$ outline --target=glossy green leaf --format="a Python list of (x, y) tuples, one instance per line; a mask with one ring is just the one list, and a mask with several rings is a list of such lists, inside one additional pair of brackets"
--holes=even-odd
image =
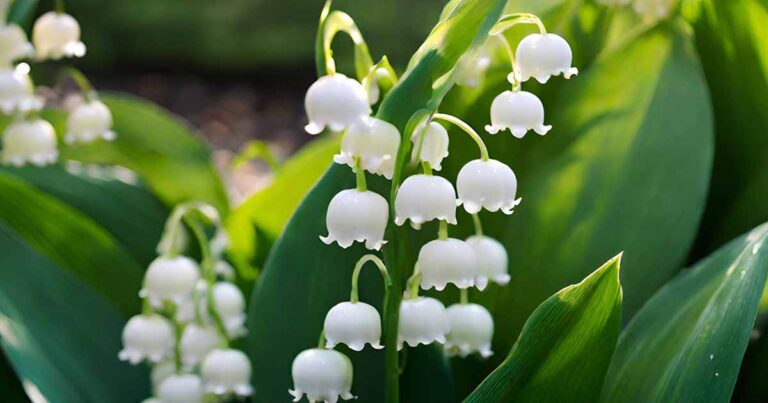
[[(128, 314), (138, 310), (140, 302), (137, 296), (144, 270), (114, 237), (83, 213), (35, 189), (18, 178), (0, 171), (0, 222), (15, 232), (37, 251), (47, 256), (60, 267), (89, 286), (107, 300), (111, 302), (122, 312)], [(34, 271), (33, 267), (24, 267), (23, 271)]]
[(622, 294), (619, 276), (620, 255), (609, 261), (579, 283), (565, 288), (543, 302), (531, 315), (522, 330), (519, 338), (504, 362), (481, 383), (465, 402), (513, 401), (518, 402), (594, 402), (598, 397), (620, 332)]
[(27, 27), (32, 25), (32, 20), (35, 15), (35, 11), (38, 4), (38, 0), (12, 0), (8, 12), (7, 20), (22, 26)]
[(637, 314), (621, 335), (603, 390), (602, 399), (607, 402), (675, 401), (680, 402), (726, 402), (730, 399), (755, 320), (760, 299), (768, 274), (768, 224), (764, 224), (728, 244), (680, 275), (659, 290)]
[[(351, 272), (355, 261), (366, 252), (359, 246), (348, 249), (325, 245), (317, 238), (325, 233), (325, 211), (330, 200), (339, 190), (354, 187), (354, 176), (348, 168), (336, 165), (330, 168), (297, 209), (281, 238), (273, 249), (253, 294), (249, 315), (249, 332), (246, 348), (254, 364), (254, 385), (258, 392), (256, 401), (281, 401), (287, 398), (287, 389), (291, 387), (290, 364), (299, 351), (316, 346), (324, 317), (330, 307), (348, 297)], [(453, 84), (451, 71), (461, 55), (484, 36), (499, 16), (504, 4), (503, 0), (484, 0), (464, 1), (454, 0), (446, 6), (449, 10), (411, 61), (410, 68), (384, 100), (378, 111), (378, 117), (393, 123), (402, 132), (407, 122), (416, 111), (437, 104)], [(352, 391), (359, 395), (361, 401), (381, 401), (384, 397), (384, 355), (381, 351), (350, 354), (355, 370), (355, 384)], [(367, 302), (380, 306), (381, 284), (374, 270), (363, 273), (361, 280), (361, 297)], [(441, 389), (441, 395), (449, 381), (443, 377), (447, 372), (436, 369), (429, 374), (432, 381), (423, 383), (420, 387)], [(373, 190), (386, 189), (387, 184), (372, 178), (369, 184)], [(403, 390), (403, 401), (412, 401), (408, 390)], [(405, 151), (401, 150), (400, 162), (404, 161)], [(411, 392), (423, 394), (424, 390)]]
[(4, 225), (0, 225), (0, 343), (15, 371), (24, 382), (27, 393), (33, 401), (72, 403), (87, 402), (137, 402), (148, 396), (148, 375), (145, 369), (119, 361), (116, 356), (121, 347), (120, 334), (126, 318), (102, 295), (96, 293), (68, 271), (63, 269), (31, 248)]

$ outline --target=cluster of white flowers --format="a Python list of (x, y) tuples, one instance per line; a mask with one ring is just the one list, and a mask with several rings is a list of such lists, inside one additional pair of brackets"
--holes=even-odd
[[(0, 153), (0, 163), (21, 167), (27, 163), (39, 166), (55, 163), (59, 156), (56, 131), (50, 123), (41, 118), (39, 113), (44, 105), (43, 99), (37, 96), (30, 75), (30, 61), (40, 62), (68, 57), (82, 57), (87, 49), (80, 39), (80, 26), (72, 16), (58, 9), (39, 16), (33, 27), (31, 44), (27, 39), (26, 33), (17, 25), (0, 22), (0, 112), (13, 118), (2, 135), (2, 149)], [(80, 87), (84, 101), (69, 113), (64, 141), (70, 143), (80, 142), (87, 143), (99, 139), (112, 140), (117, 136), (112, 130), (112, 115), (107, 106), (100, 101), (83, 75), (76, 70), (68, 69), (70, 74)], [(5, 22), (9, 4), (7, 0), (0, 3), (0, 20)], [(63, 8), (63, 3), (59, 1), (59, 8)]]
[(662, 19), (669, 17), (677, 5), (679, 0), (597, 0), (598, 3), (608, 5), (626, 6), (631, 4), (632, 7), (635, 13), (646, 20), (650, 21)]
[[(438, 221), (438, 238), (421, 246), (413, 272), (407, 283), (399, 311), (397, 349), (436, 342), (444, 344), (446, 354), (464, 356), (475, 353), (485, 357), (492, 355), (493, 318), (485, 307), (468, 302), (468, 288), (484, 290), (489, 282), (504, 285), (510, 281), (507, 252), (500, 242), (483, 234), (478, 213), (482, 210), (511, 214), (522, 199), (517, 198), (517, 179), (510, 166), (491, 158), (483, 141), (474, 129), (456, 117), (434, 111), (424, 115), (404, 137), (394, 125), (369, 115), (381, 95), (377, 88), (375, 99), (368, 96), (371, 92), (363, 83), (335, 72), (335, 63), (329, 62), (328, 75), (319, 78), (309, 89), (304, 100), (309, 122), (306, 131), (315, 135), (325, 130), (342, 133), (341, 149), (334, 162), (351, 167), (357, 178), (357, 188), (343, 190), (331, 199), (326, 216), (328, 235), (319, 237), (327, 244), (336, 243), (344, 249), (359, 241), (369, 250), (378, 251), (386, 244), (385, 233), (390, 217), (390, 206), (385, 198), (367, 188), (366, 173), (394, 178), (401, 147), (412, 146), (411, 160), (422, 165), (423, 173), (409, 175), (399, 186), (394, 199), (394, 223), (401, 226), (408, 221), (417, 231), (425, 222)], [(560, 36), (547, 33), (539, 18), (529, 14), (512, 14), (501, 19), (492, 33), (505, 44), (512, 62), (512, 71), (508, 77), (513, 89), (501, 93), (491, 104), (491, 124), (485, 128), (492, 134), (507, 130), (520, 139), (530, 129), (544, 136), (552, 127), (544, 124), (543, 104), (535, 95), (521, 90), (521, 84), (533, 77), (543, 84), (552, 76), (562, 75), (567, 79), (578, 73), (571, 65), (572, 55), (568, 43)], [(292, 368), (294, 387), (290, 392), (297, 402), (305, 395), (311, 401), (335, 402), (339, 399), (351, 399), (353, 371), (350, 359), (332, 348), (343, 343), (356, 352), (362, 350), (366, 344), (375, 349), (383, 348), (381, 316), (374, 306), (358, 301), (356, 278), (365, 262), (375, 262), (388, 285), (389, 281), (387, 267), (377, 256), (368, 254), (360, 259), (353, 271), (351, 299), (333, 306), (327, 314), (318, 347), (302, 352), (295, 358)], [(449, 154), (449, 133), (438, 121), (454, 125), (471, 137), (480, 148), (480, 158), (469, 162), (460, 169), (455, 187), (448, 179), (433, 174)], [(461, 81), (474, 84), (480, 81), (490, 61), (488, 54), (481, 51), (471, 54), (459, 64), (457, 75)], [(456, 225), (458, 205), (473, 217), (477, 233), (465, 240), (448, 237), (448, 224)], [(541, 32), (524, 37), (514, 53), (503, 35), (504, 30), (518, 23), (535, 23)], [(450, 283), (461, 291), (461, 301), (446, 308), (438, 299), (419, 296), (419, 289), (444, 290)], [(353, 39), (362, 40), (358, 32), (352, 32)], [(411, 140), (401, 146), (401, 138)], [(332, 53), (326, 48), (326, 58)]]
[[(152, 380), (154, 396), (144, 403), (202, 403), (206, 395), (224, 398), (249, 396), (254, 391), (250, 384), (251, 364), (245, 353), (230, 347), (230, 342), (245, 334), (245, 299), (239, 288), (233, 284), (234, 270), (221, 256), (227, 245), (226, 232), (220, 225), (217, 211), (209, 205), (192, 203), (179, 205), (169, 218), (164, 236), (158, 248), (160, 255), (148, 266), (139, 296), (144, 299), (143, 312), (131, 318), (123, 330), (122, 338), (124, 348), (119, 354), (120, 359), (135, 364), (146, 362), (152, 365)], [(190, 228), (202, 252), (202, 263), (176, 253), (184, 239), (185, 224)], [(206, 221), (216, 226), (216, 235), (208, 241), (204, 227)]]

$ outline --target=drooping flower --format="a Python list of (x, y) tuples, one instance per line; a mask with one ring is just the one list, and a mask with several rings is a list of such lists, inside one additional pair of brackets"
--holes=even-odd
[(329, 236), (319, 238), (327, 245), (336, 242), (343, 248), (347, 248), (355, 242), (365, 242), (366, 249), (379, 250), (385, 244), (384, 235), (389, 215), (389, 208), (386, 199), (372, 191), (359, 191), (355, 189), (349, 189), (340, 192), (332, 199), (327, 210), (326, 221)]
[(251, 370), (251, 364), (249, 359), (243, 352), (233, 349), (217, 349), (209, 353), (202, 362), (200, 371), (204, 386), (205, 392), (211, 392), (217, 395), (222, 395), (233, 393), (239, 396), (250, 396), (253, 392), (253, 388), (250, 384)]
[(516, 199), (517, 179), (510, 167), (496, 160), (490, 159), (486, 161), (478, 159), (469, 162), (460, 170), (457, 179), (458, 203), (463, 205), (465, 210), (472, 215), (483, 209), (493, 212), (500, 210), (506, 214), (511, 214), (514, 207), (520, 203), (521, 199)]
[(9, 66), (17, 60), (28, 58), (34, 55), (34, 49), (27, 39), (25, 32), (17, 25), (12, 24), (7, 25), (0, 25), (0, 65)]
[(446, 335), (450, 330), (448, 318), (444, 305), (439, 301), (433, 298), (425, 297), (418, 297), (414, 299), (403, 299), (400, 306), (398, 329), (398, 349), (402, 349), (404, 342), (413, 348), (421, 344), (430, 344), (434, 342), (442, 343), (446, 343)]
[(159, 387), (162, 382), (170, 376), (176, 374), (176, 367), (174, 359), (170, 356), (169, 358), (153, 365), (150, 373), (150, 377), (152, 388), (153, 393), (156, 397), (159, 391)]
[(503, 245), (498, 241), (487, 236), (476, 235), (469, 237), (466, 241), (469, 246), (472, 247), (478, 260), (478, 274), (475, 281), (479, 284), (483, 284), (491, 281), (501, 285), (507, 284), (511, 278), (508, 272), (508, 257), (507, 252)]
[(327, 348), (332, 348), (340, 343), (345, 344), (355, 351), (361, 351), (367, 343), (376, 350), (384, 347), (380, 344), (381, 334), (381, 318), (378, 311), (371, 305), (361, 302), (342, 302), (331, 308), (327, 314), (324, 323), (324, 328)]
[(67, 121), (67, 132), (65, 136), (65, 142), (70, 143), (81, 142), (88, 143), (98, 139), (103, 139), (109, 141), (116, 139), (116, 134), (112, 129), (112, 115), (108, 107), (103, 103), (97, 100), (93, 101), (82, 103), (70, 112)]
[(200, 271), (197, 263), (188, 257), (180, 256), (174, 257), (160, 256), (150, 264), (145, 274), (144, 287), (140, 292), (140, 296), (148, 298), (151, 304), (157, 308), (161, 308), (166, 301), (171, 302), (178, 306), (189, 299), (200, 277)]
[(632, 0), (632, 7), (636, 13), (647, 20), (654, 20), (663, 19), (669, 17), (674, 7), (677, 0)]
[(484, 127), (489, 134), (494, 134), (507, 129), (517, 138), (522, 138), (526, 134), (528, 130), (533, 130), (540, 135), (544, 135), (550, 130), (552, 126), (544, 124), (544, 111), (543, 104), (536, 95), (525, 91), (504, 91), (496, 97), (492, 103), (490, 115), (491, 119), (491, 124)]
[(0, 111), (7, 115), (19, 113), (24, 114), (30, 111), (39, 110), (43, 105), (43, 101), (34, 94), (34, 88), (26, 68), (0, 68)]
[(69, 14), (52, 11), (44, 14), (37, 19), (33, 28), (32, 39), (39, 59), (52, 59), (56, 60), (65, 57), (81, 57), (85, 55), (86, 51), (86, 47), (80, 40), (80, 27), (76, 19)]
[(491, 349), (491, 343), (494, 327), (493, 318), (486, 308), (477, 304), (467, 303), (469, 304), (455, 304), (447, 308), (447, 313), (450, 323), (450, 331), (447, 336), (447, 341), (445, 345), (446, 351), (450, 354), (455, 354), (464, 357), (472, 353), (476, 352), (485, 358), (490, 357), (493, 353)]
[(200, 325), (196, 323), (190, 323), (184, 329), (179, 344), (183, 365), (190, 368), (195, 366), (203, 360), (207, 354), (215, 349), (221, 344), (222, 340), (214, 326), (210, 325)]
[(3, 148), (1, 152), (2, 163), (17, 166), (22, 166), (28, 163), (39, 166), (54, 163), (58, 157), (57, 141), (55, 131), (52, 125), (48, 122), (38, 118), (29, 120), (23, 119), (16, 120), (7, 127), (3, 135)]
[[(411, 138), (413, 144), (412, 153), (412, 160), (427, 161), (433, 170), (441, 170), (441, 162), (449, 153), (449, 139), (447, 130), (437, 122), (430, 122), (425, 129), (421, 126), (417, 128)], [(423, 140), (421, 134), (423, 129)]]
[(443, 177), (419, 174), (408, 177), (403, 183), (398, 190), (395, 200), (395, 223), (402, 226), (408, 219), (416, 228), (426, 222), (437, 219), (446, 221), (452, 224), (456, 224), (456, 194), (452, 184)]
[(122, 331), (122, 335), (123, 349), (119, 352), (118, 356), (120, 360), (136, 364), (145, 360), (154, 363), (158, 363), (170, 354), (175, 343), (172, 323), (160, 315), (136, 315), (129, 320)]
[(340, 153), (334, 156), (334, 162), (355, 167), (355, 157), (360, 158), (360, 166), (365, 170), (371, 173), (383, 176), (388, 179), (392, 179), (400, 141), (400, 134), (395, 126), (385, 121), (372, 117), (368, 117), (350, 126), (342, 140)]
[(478, 272), (478, 260), (473, 249), (464, 241), (452, 238), (443, 240), (439, 239), (428, 242), (422, 247), (418, 255), (417, 264), (421, 273), (421, 288), (426, 289), (434, 288), (441, 292), (448, 283), (453, 284), (462, 289), (475, 286), (475, 278)]
[(199, 376), (191, 374), (180, 374), (167, 377), (159, 386), (158, 395), (160, 402), (165, 403), (202, 403), (204, 393), (201, 380)]
[(340, 398), (347, 401), (356, 397), (350, 393), (353, 379), (353, 371), (352, 364), (348, 357), (337, 351), (316, 348), (303, 351), (294, 360), (292, 366), (292, 376), (294, 384), (294, 389), (288, 391), (294, 398), (293, 402), (298, 402), (306, 394), (308, 401), (321, 401), (329, 403), (334, 403)]
[(304, 129), (310, 134), (318, 134), (328, 127), (334, 132), (338, 132), (348, 128), (368, 116), (369, 112), (368, 95), (362, 85), (357, 81), (342, 74), (338, 73), (321, 77), (308, 89), (305, 99), (305, 107), (309, 122)]
[(519, 81), (526, 81), (532, 77), (541, 83), (546, 83), (550, 77), (562, 74), (567, 79), (574, 75), (578, 74), (578, 70), (571, 66), (572, 60), (572, 53), (569, 45), (560, 35), (548, 33), (546, 34), (531, 34), (525, 37), (519, 44), (516, 51), (516, 62), (519, 69)]
[(244, 335), (247, 331), (244, 325), (246, 317), (245, 311), (245, 299), (240, 289), (233, 284), (221, 281), (214, 284), (212, 290), (214, 305), (226, 329), (227, 333), (230, 338), (236, 338)]

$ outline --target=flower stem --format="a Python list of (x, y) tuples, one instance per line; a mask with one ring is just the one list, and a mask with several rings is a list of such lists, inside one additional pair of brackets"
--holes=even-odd
[(470, 126), (466, 123), (460, 119), (454, 116), (440, 113), (433, 114), (434, 119), (442, 120), (453, 124), (461, 129), (474, 140), (480, 150), (481, 158), (484, 162), (485, 161), (489, 160), (488, 150), (485, 144), (477, 132)]
[(490, 31), (488, 35), (496, 35), (503, 32), (512, 27), (519, 24), (536, 24), (541, 34), (546, 34), (547, 32), (543, 22), (536, 15), (528, 13), (513, 13), (502, 16)]
[(322, 53), (324, 58), (326, 74), (331, 75), (336, 73), (336, 67), (332, 52), (331, 45), (335, 36), (338, 32), (344, 32), (352, 39), (354, 46), (355, 69), (358, 80), (363, 80), (366, 76), (371, 68), (374, 64), (367, 45), (353, 19), (346, 13), (339, 11), (330, 12), (331, 0), (327, 0), (321, 15), (319, 32), (322, 43)]
[(438, 237), (441, 240), (446, 240), (448, 237), (448, 225), (447, 221), (443, 220), (439, 220), (439, 224)]
[(410, 294), (408, 294), (410, 299), (414, 299), (418, 297), (419, 288), (421, 279), (421, 274), (417, 263), (414, 268), (413, 274), (408, 278), (406, 285), (406, 290)]
[(54, 11), (59, 14), (61, 14), (65, 12), (65, 5), (64, 0), (55, 0)]
[(356, 175), (356, 189), (362, 192), (367, 191), (367, 184), (365, 174), (365, 170), (361, 166), (360, 157), (354, 157), (354, 171)]
[(325, 349), (327, 340), (326, 339), (324, 329), (322, 329), (320, 333), (319, 339), (318, 342), (318, 348)]
[(432, 171), (431, 164), (427, 161), (421, 161), (422, 168), (423, 172), (423, 174), (428, 176), (432, 176)]
[(96, 93), (89, 81), (81, 71), (75, 68), (70, 67), (65, 69), (65, 73), (76, 83), (79, 89), (84, 97), (88, 102), (92, 101), (95, 97)]
[(478, 213), (474, 213), (476, 214), (472, 214), (473, 221), (475, 229), (476, 235), (479, 236), (483, 236), (483, 232), (482, 223), (481, 221)]
[(460, 303), (463, 304), (467, 304), (469, 300), (468, 295), (468, 289), (464, 288), (463, 288), (461, 289), (460, 290)]
[(502, 32), (493, 36), (497, 38), (502, 42), (505, 49), (511, 64), (512, 73), (507, 76), (508, 81), (513, 85), (513, 90), (518, 92), (521, 88), (521, 83), (518, 79), (519, 76), (515, 59), (515, 55), (509, 42), (506, 37)]
[(383, 261), (375, 255), (371, 254), (367, 254), (358, 260), (354, 268), (352, 276), (352, 284), (350, 297), (350, 301), (353, 303), (359, 302), (358, 289), (358, 281), (359, 275), (366, 262), (373, 262), (378, 268), (384, 282), (385, 295), (384, 300), (386, 306), (387, 294), (389, 289), (392, 284), (388, 271)]

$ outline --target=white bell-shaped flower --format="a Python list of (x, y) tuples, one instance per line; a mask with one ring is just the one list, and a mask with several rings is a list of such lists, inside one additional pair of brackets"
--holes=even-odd
[(479, 285), (491, 281), (501, 285), (507, 284), (510, 280), (510, 276), (508, 273), (508, 255), (504, 246), (498, 240), (485, 236), (474, 235), (469, 237), (466, 241), (469, 246), (472, 247), (478, 260), (478, 273), (476, 277), (476, 281)]
[(304, 129), (310, 134), (318, 134), (328, 127), (335, 132), (344, 130), (368, 116), (369, 112), (368, 94), (363, 86), (357, 81), (342, 74), (338, 73), (321, 77), (311, 85), (306, 94), (305, 101), (305, 107), (309, 122)]
[(244, 325), (246, 319), (245, 308), (245, 299), (241, 290), (233, 284), (221, 281), (214, 284), (212, 291), (214, 301), (214, 305), (226, 329), (227, 333), (230, 338), (236, 338), (244, 335), (247, 331)]
[(170, 358), (153, 365), (150, 373), (150, 377), (152, 388), (153, 393), (156, 397), (159, 391), (159, 387), (162, 382), (170, 376), (176, 374), (176, 367), (174, 358)]
[(163, 403), (202, 403), (204, 394), (202, 382), (199, 376), (191, 374), (171, 375), (161, 383), (158, 389), (158, 398)]
[(478, 272), (478, 260), (473, 249), (464, 241), (452, 238), (434, 240), (427, 243), (420, 250), (417, 261), (418, 266), (421, 273), (421, 288), (426, 289), (434, 288), (441, 292), (447, 284), (451, 283), (462, 289), (475, 286), (475, 278)]
[(435, 219), (444, 220), (451, 224), (456, 224), (456, 195), (453, 185), (443, 177), (419, 174), (408, 177), (403, 183), (398, 190), (395, 200), (395, 223), (402, 226), (408, 219), (417, 229), (421, 224)]
[(366, 249), (379, 250), (385, 244), (384, 235), (388, 221), (389, 209), (386, 199), (372, 191), (359, 191), (355, 189), (349, 189), (340, 192), (330, 201), (326, 216), (326, 222), (329, 236), (319, 237), (324, 243), (329, 244), (336, 242), (343, 248), (347, 248), (355, 242), (365, 242)]
[(496, 160), (490, 159), (486, 161), (478, 159), (468, 162), (460, 171), (457, 178), (458, 204), (463, 204), (465, 210), (472, 215), (483, 209), (493, 212), (500, 210), (506, 214), (512, 214), (513, 208), (519, 204), (521, 199), (516, 199), (517, 181), (515, 174), (510, 167)]
[(208, 311), (206, 300), (207, 283), (204, 279), (200, 279), (195, 286), (191, 296), (185, 299), (179, 304), (176, 306), (175, 319), (176, 320), (182, 323), (190, 322), (196, 319), (198, 314), (199, 313), (203, 322), (207, 322), (209, 320)]
[(545, 135), (553, 126), (544, 124), (544, 110), (543, 105), (537, 96), (529, 92), (523, 91), (504, 91), (495, 98), (491, 106), (491, 124), (484, 127), (488, 133), (494, 134), (507, 129), (517, 138), (522, 138), (526, 134), (528, 130), (533, 130), (540, 135)]
[(350, 393), (353, 379), (353, 370), (351, 361), (343, 354), (334, 350), (316, 348), (303, 351), (294, 360), (292, 366), (292, 376), (294, 384), (294, 389), (288, 391), (294, 398), (293, 402), (299, 402), (304, 394), (310, 402), (321, 401), (328, 403), (335, 403), (339, 399), (348, 400), (356, 398)]
[(171, 322), (159, 315), (135, 315), (127, 323), (122, 332), (123, 349), (120, 351), (118, 356), (120, 360), (136, 364), (145, 360), (155, 363), (159, 362), (171, 353), (175, 341), (173, 329)]
[(184, 329), (179, 345), (182, 358), (182, 364), (186, 367), (190, 368), (195, 366), (205, 358), (207, 354), (221, 345), (222, 341), (215, 327), (211, 325), (200, 325), (196, 323), (190, 323)]
[(34, 165), (41, 166), (54, 163), (58, 157), (57, 140), (55, 130), (49, 122), (38, 118), (30, 120), (20, 119), (10, 124), (5, 130), (3, 137), (3, 148), (1, 152), (2, 163), (17, 166), (21, 166), (30, 163)]
[(364, 348), (366, 343), (375, 349), (384, 348), (380, 343), (381, 335), (381, 318), (378, 311), (371, 305), (361, 302), (342, 302), (331, 308), (327, 314), (324, 323), (324, 328), (327, 348), (331, 348), (341, 343), (345, 344), (355, 351), (360, 351)]
[(519, 69), (519, 81), (526, 81), (532, 77), (541, 83), (546, 83), (550, 77), (562, 74), (567, 79), (574, 75), (578, 74), (578, 70), (571, 66), (572, 60), (572, 52), (568, 43), (560, 35), (548, 33), (546, 34), (531, 34), (522, 39), (516, 50), (516, 62)]
[(249, 359), (243, 352), (233, 349), (218, 349), (209, 353), (202, 362), (200, 371), (204, 386), (205, 392), (211, 392), (217, 395), (222, 395), (233, 393), (239, 396), (250, 396), (253, 392), (253, 388), (250, 384), (251, 370), (251, 364)]
[(635, 12), (646, 20), (654, 21), (653, 20), (663, 19), (669, 17), (677, 1), (678, 0), (632, 0), (632, 6)]
[(360, 164), (363, 169), (371, 173), (381, 175), (388, 179), (392, 179), (400, 141), (400, 133), (394, 125), (382, 120), (371, 117), (365, 118), (349, 127), (342, 140), (340, 153), (334, 156), (334, 162), (355, 167), (354, 157), (360, 158)]
[(430, 344), (434, 342), (442, 343), (446, 343), (446, 335), (450, 329), (448, 318), (444, 305), (437, 299), (426, 297), (418, 297), (414, 299), (403, 299), (400, 306), (398, 328), (398, 349), (402, 349), (404, 342), (413, 348), (421, 344)]
[(86, 51), (86, 47), (80, 39), (80, 27), (76, 19), (69, 14), (52, 11), (44, 14), (37, 19), (33, 27), (32, 38), (38, 58), (43, 59), (60, 59), (64, 57), (81, 57), (85, 55)]
[(25, 32), (17, 25), (11, 24), (9, 25), (0, 25), (0, 65), (10, 66), (16, 60), (32, 57), (35, 53), (31, 43), (27, 39)]
[(486, 72), (491, 65), (493, 53), (495, 52), (496, 48), (493, 40), (489, 40), (474, 52), (467, 54), (460, 60), (457, 70), (456, 83), (467, 87), (474, 88), (481, 84), (485, 76)]
[(189, 299), (200, 278), (200, 271), (197, 263), (188, 257), (180, 256), (172, 257), (160, 256), (150, 264), (145, 274), (144, 287), (140, 292), (140, 296), (148, 299), (153, 306), (161, 309), (166, 301), (171, 302), (178, 306)]
[(493, 318), (486, 308), (477, 304), (467, 303), (469, 304), (455, 304), (447, 308), (447, 313), (450, 324), (450, 331), (447, 336), (447, 341), (445, 345), (446, 351), (450, 354), (456, 354), (464, 357), (472, 353), (476, 352), (485, 358), (490, 357), (493, 353), (491, 349), (491, 344), (494, 328)]
[(108, 107), (102, 102), (94, 99), (93, 101), (82, 103), (70, 112), (67, 121), (67, 132), (65, 136), (65, 142), (70, 143), (81, 142), (88, 143), (98, 139), (103, 139), (109, 141), (116, 139), (116, 134), (112, 129), (112, 115)]
[[(437, 122), (430, 122), (424, 130), (422, 125), (416, 129), (411, 139), (413, 144), (412, 153), (412, 160), (427, 161), (433, 170), (441, 170), (441, 162), (449, 153), (449, 138), (447, 130)], [(423, 140), (421, 134), (423, 129)]]
[(35, 96), (33, 84), (26, 68), (0, 68), (0, 111), (5, 114), (9, 115), (17, 113), (24, 114), (30, 111), (38, 110), (43, 107), (43, 102), (39, 97)]

